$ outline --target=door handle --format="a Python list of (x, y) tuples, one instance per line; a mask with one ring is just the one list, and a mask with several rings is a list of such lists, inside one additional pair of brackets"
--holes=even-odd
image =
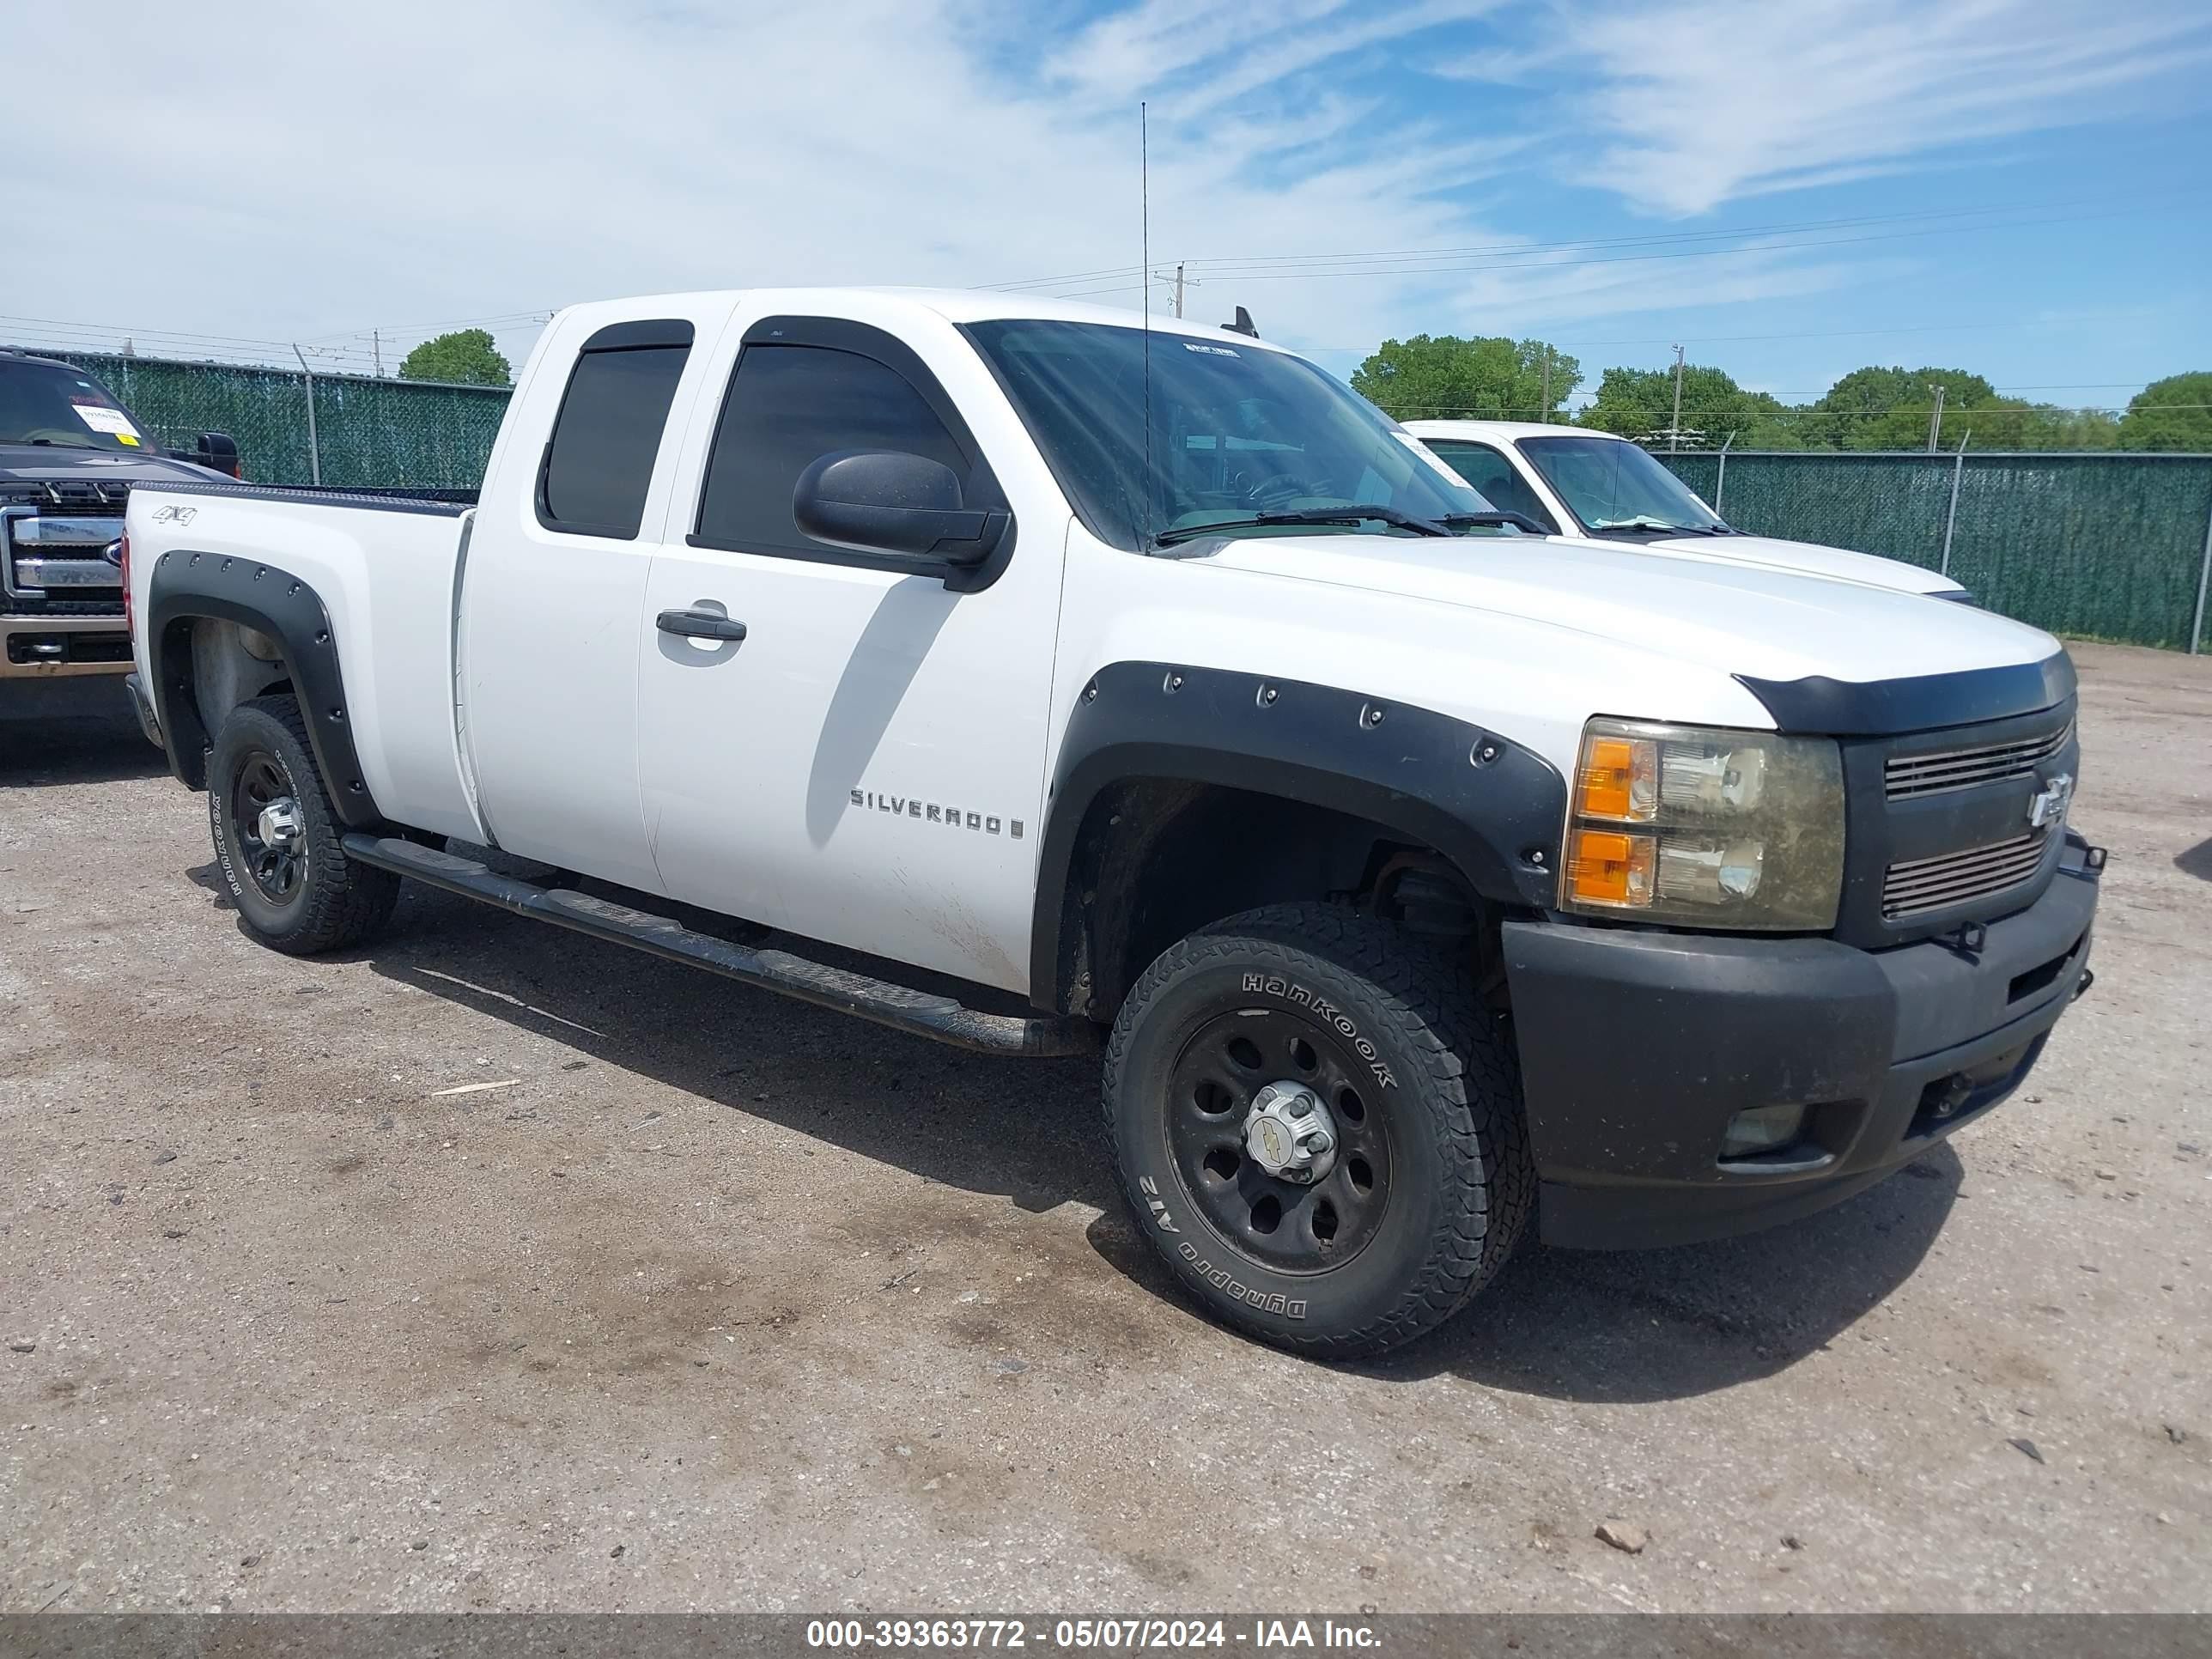
[(663, 633), (688, 637), (741, 642), (748, 636), (744, 623), (705, 609), (679, 609), (659, 611), (656, 627)]

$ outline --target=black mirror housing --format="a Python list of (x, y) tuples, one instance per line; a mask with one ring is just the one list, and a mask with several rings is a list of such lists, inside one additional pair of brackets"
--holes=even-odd
[(229, 434), (221, 432), (204, 432), (198, 434), (193, 449), (182, 457), (198, 465), (235, 478), (240, 477), (240, 461), (237, 444)]
[(815, 540), (849, 550), (926, 560), (963, 569), (981, 565), (998, 551), (1010, 532), (1012, 515), (1003, 507), (966, 507), (958, 477), (940, 463), (911, 453), (882, 451), (841, 451), (821, 456), (801, 473), (795, 486), (793, 509), (797, 528)]

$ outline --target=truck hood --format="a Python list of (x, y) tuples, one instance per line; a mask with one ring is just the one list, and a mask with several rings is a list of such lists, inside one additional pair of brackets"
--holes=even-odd
[(1744, 534), (1711, 537), (1661, 537), (1650, 541), (1617, 544), (1687, 558), (1798, 571), (1913, 593), (1958, 592), (1963, 591), (1954, 579), (1905, 562), (1825, 545)]
[(50, 483), (133, 484), (183, 480), (230, 483), (228, 477), (196, 465), (155, 453), (133, 454), (60, 446), (0, 442), (0, 488)]
[(1700, 557), (1652, 557), (1645, 548), (1528, 538), (1428, 538), (1328, 534), (1226, 540), (1205, 556), (1209, 563), (1258, 575), (1343, 587), (1532, 621), (1733, 675), (1784, 681), (1817, 676), (1856, 684), (2040, 662), (2063, 649), (2049, 634), (1991, 613), (1904, 591), (1748, 562)]

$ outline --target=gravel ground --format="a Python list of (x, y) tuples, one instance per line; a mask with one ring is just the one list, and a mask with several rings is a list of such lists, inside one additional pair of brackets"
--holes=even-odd
[[(0, 1609), (2200, 1609), (2211, 1608), (2212, 1123), (2203, 1010), (2212, 966), (2212, 659), (2082, 646), (2087, 779), (2075, 820), (2111, 850), (2091, 995), (2066, 1018), (2027, 1092), (1899, 1176), (1820, 1218), (1747, 1240), (1621, 1257), (1525, 1249), (1468, 1316), (1389, 1366), (1331, 1369), (1243, 1343), (1175, 1301), (1120, 1214), (1102, 1153), (1091, 1066), (977, 1060), (414, 888), (389, 939), (360, 954), (298, 962), (254, 947), (217, 893), (201, 801), (167, 779), (125, 718), (0, 726)], [(1593, 1535), (1609, 1519), (1649, 1532), (1635, 1555)]]

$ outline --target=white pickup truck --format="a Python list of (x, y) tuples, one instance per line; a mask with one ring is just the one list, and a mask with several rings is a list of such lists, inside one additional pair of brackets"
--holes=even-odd
[(1563, 426), (1473, 420), (1416, 420), (1406, 427), (1495, 506), (1517, 513), (1548, 533), (1616, 541), (1667, 556), (1790, 569), (1964, 602), (1971, 596), (1950, 577), (1909, 562), (1831, 546), (1758, 536), (1736, 530), (1642, 447), (1611, 433)]
[[(921, 1034), (1010, 1055), (1104, 1049), (1104, 1127), (1135, 1223), (1195, 1298), (1243, 1330), (1314, 1354), (1372, 1352), (1434, 1328), (1474, 1296), (1528, 1230), (1577, 1247), (1688, 1241), (1809, 1213), (1876, 1181), (2014, 1090), (2082, 988), (2102, 855), (2064, 824), (2078, 755), (2071, 661), (2048, 635), (1990, 614), (1872, 585), (1522, 535), (1373, 409), (1303, 359), (1243, 335), (986, 293), (789, 290), (683, 295), (569, 308), (547, 329), (518, 386), (473, 508), (235, 486), (142, 484), (131, 497), (126, 551), (140, 708), (181, 781), (206, 792), (216, 852), (246, 929), (276, 950), (311, 952), (367, 939), (408, 878)], [(448, 837), (547, 867), (532, 880), (446, 848)], [(664, 914), (686, 905), (755, 925), (708, 935)], [(820, 963), (808, 940), (866, 954), (880, 976)]]

